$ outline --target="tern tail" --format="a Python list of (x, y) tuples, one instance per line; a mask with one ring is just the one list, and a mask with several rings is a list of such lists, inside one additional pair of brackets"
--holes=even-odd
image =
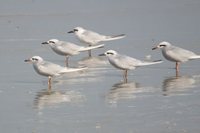
[(125, 36), (125, 34), (119, 34), (121, 35), (110, 36), (106, 36), (105, 41), (115, 40), (124, 38)]
[(86, 51), (90, 50), (104, 47), (104, 44), (99, 44), (101, 45), (87, 47), (82, 47), (79, 51), (79, 52)]
[(60, 74), (71, 72), (81, 71), (87, 69), (87, 67), (77, 68), (71, 68), (65, 67), (67, 68), (63, 68), (60, 72)]
[(150, 62), (145, 61), (140, 63), (138, 66), (142, 66), (149, 65), (158, 64), (164, 62), (161, 60), (158, 60)]
[(188, 59), (192, 60), (195, 59), (199, 59), (200, 57), (200, 55), (194, 55), (196, 56), (192, 56)]

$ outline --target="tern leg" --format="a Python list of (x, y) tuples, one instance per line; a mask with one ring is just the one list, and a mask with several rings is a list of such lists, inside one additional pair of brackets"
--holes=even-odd
[(176, 71), (176, 77), (179, 77), (179, 71)]
[(128, 70), (124, 70), (124, 81), (126, 84), (128, 80), (127, 77)]
[(179, 62), (176, 62), (176, 70), (178, 73), (180, 64)]
[(66, 56), (66, 61), (65, 59), (66, 67), (68, 67), (69, 63), (68, 65), (69, 56)]
[(89, 57), (92, 57), (91, 50), (88, 50), (88, 53)]
[(176, 77), (180, 76), (179, 75), (179, 69), (180, 63), (178, 62), (176, 62)]
[(51, 76), (49, 76), (48, 79), (48, 89), (51, 90)]
[[(88, 50), (88, 53), (89, 57), (93, 57), (92, 56), (91, 50)], [(90, 48), (92, 45), (89, 45)]]

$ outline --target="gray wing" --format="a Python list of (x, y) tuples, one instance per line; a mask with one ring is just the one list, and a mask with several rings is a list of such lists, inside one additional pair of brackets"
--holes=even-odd
[(65, 68), (63, 67), (61, 67), (61, 66), (50, 62), (44, 61), (41, 63), (37, 64), (38, 70), (41, 75), (50, 76), (55, 76), (59, 75), (59, 72), (63, 69)]
[(109, 60), (111, 64), (120, 69), (134, 69), (137, 65), (141, 63), (141, 61), (125, 55), (119, 55), (115, 57), (111, 59), (111, 57)]
[(62, 52), (67, 54), (71, 54), (69, 55), (73, 54), (72, 55), (76, 53), (81, 47), (72, 43), (66, 42), (62, 42), (61, 44), (57, 46), (57, 49)]
[(166, 55), (167, 53), (168, 58), (171, 58), (177, 61), (183, 62), (186, 61), (191, 57), (197, 55), (191, 51), (187, 50), (184, 49), (179, 47), (172, 46), (169, 48), (165, 49)]
[(120, 61), (121, 59), (121, 61), (124, 65), (128, 65), (130, 67), (134, 67), (138, 66), (141, 62), (140, 60), (124, 55), (121, 55), (120, 59), (121, 57)]
[(83, 33), (85, 40), (90, 40), (95, 41), (92, 43), (97, 43), (104, 40), (106, 37), (106, 36), (100, 34), (92, 31), (87, 30), (89, 31), (86, 31)]

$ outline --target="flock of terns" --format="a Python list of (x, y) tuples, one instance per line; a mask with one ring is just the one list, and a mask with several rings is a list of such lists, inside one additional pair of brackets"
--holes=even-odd
[[(48, 78), (48, 88), (51, 89), (51, 81), (52, 77), (60, 75), (65, 73), (85, 70), (88, 67), (70, 68), (69, 65), (69, 57), (74, 55), (78, 55), (81, 52), (88, 51), (89, 56), (91, 56), (91, 50), (104, 47), (104, 44), (99, 44), (106, 41), (108, 41), (115, 40), (124, 38), (126, 34), (122, 34), (113, 36), (108, 36), (104, 35), (88, 30), (85, 29), (81, 27), (77, 27), (67, 33), (74, 33), (77, 38), (82, 42), (88, 45), (89, 46), (80, 46), (73, 43), (62, 41), (55, 39), (51, 39), (41, 44), (45, 44), (49, 45), (54, 52), (62, 56), (65, 56), (65, 62), (66, 66), (64, 67), (44, 60), (39, 56), (34, 56), (30, 58), (25, 60), (25, 62), (31, 62), (36, 72), (41, 75), (49, 77)], [(143, 61), (124, 55), (122, 55), (117, 52), (113, 50), (109, 50), (104, 53), (99, 55), (100, 56), (106, 56), (111, 65), (113, 65), (115, 68), (120, 69), (124, 71), (124, 81), (127, 82), (127, 74), (128, 70), (132, 70), (138, 67), (143, 66), (157, 64), (164, 62), (160, 60), (152, 61)], [(163, 41), (153, 48), (151, 49), (153, 50), (157, 49), (161, 49), (162, 51), (163, 56), (168, 60), (176, 63), (176, 72), (179, 72), (179, 67), (180, 63), (185, 62), (191, 60), (200, 58), (200, 55), (198, 55), (191, 51), (178, 47), (174, 46), (168, 42)]]

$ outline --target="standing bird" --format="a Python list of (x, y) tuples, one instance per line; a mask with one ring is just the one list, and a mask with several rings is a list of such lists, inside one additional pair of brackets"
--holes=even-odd
[(80, 52), (88, 51), (89, 50), (103, 47), (105, 45), (103, 44), (95, 46), (87, 47), (79, 46), (75, 44), (69, 42), (61, 41), (60, 41), (56, 39), (49, 39), (51, 40), (41, 43), (44, 44), (49, 44), (51, 48), (54, 52), (58, 54), (66, 57), (66, 67), (68, 67), (68, 62), (69, 56), (71, 56), (75, 55), (80, 54)]
[(152, 50), (159, 49), (157, 48), (162, 49), (162, 53), (165, 58), (170, 61), (175, 62), (176, 62), (176, 72), (179, 72), (179, 66), (181, 62), (185, 62), (191, 60), (200, 58), (200, 55), (198, 55), (191, 51), (183, 49), (183, 48), (178, 47), (174, 46), (168, 42), (162, 41), (164, 42), (160, 42), (156, 47), (152, 48)]
[[(77, 27), (75, 28), (71, 31), (67, 32), (70, 33), (74, 33), (76, 36), (80, 41), (85, 43), (89, 45), (89, 46), (93, 46), (98, 44), (102, 42), (114, 40), (120, 39), (125, 37), (125, 34), (116, 35), (112, 36), (103, 35), (89, 30), (87, 30), (81, 27)], [(91, 51), (89, 51), (89, 56), (91, 56)]]
[(59, 65), (46, 61), (45, 61), (39, 56), (34, 56), (29, 59), (26, 59), (25, 62), (29, 62), (32, 63), (34, 68), (37, 73), (41, 75), (49, 77), (48, 78), (48, 88), (51, 89), (51, 81), (52, 77), (57, 76), (58, 76), (65, 73), (78, 71), (86, 69), (87, 68), (71, 68), (63, 67)]
[(152, 62), (142, 61), (128, 56), (119, 54), (115, 51), (113, 50), (109, 50), (104, 53), (105, 54), (101, 54), (98, 56), (107, 56), (110, 63), (112, 65), (115, 67), (124, 71), (124, 81), (127, 82), (127, 74), (128, 70), (133, 70), (138, 67), (143, 66), (156, 64), (161, 63), (163, 62), (160, 60), (154, 61)]

